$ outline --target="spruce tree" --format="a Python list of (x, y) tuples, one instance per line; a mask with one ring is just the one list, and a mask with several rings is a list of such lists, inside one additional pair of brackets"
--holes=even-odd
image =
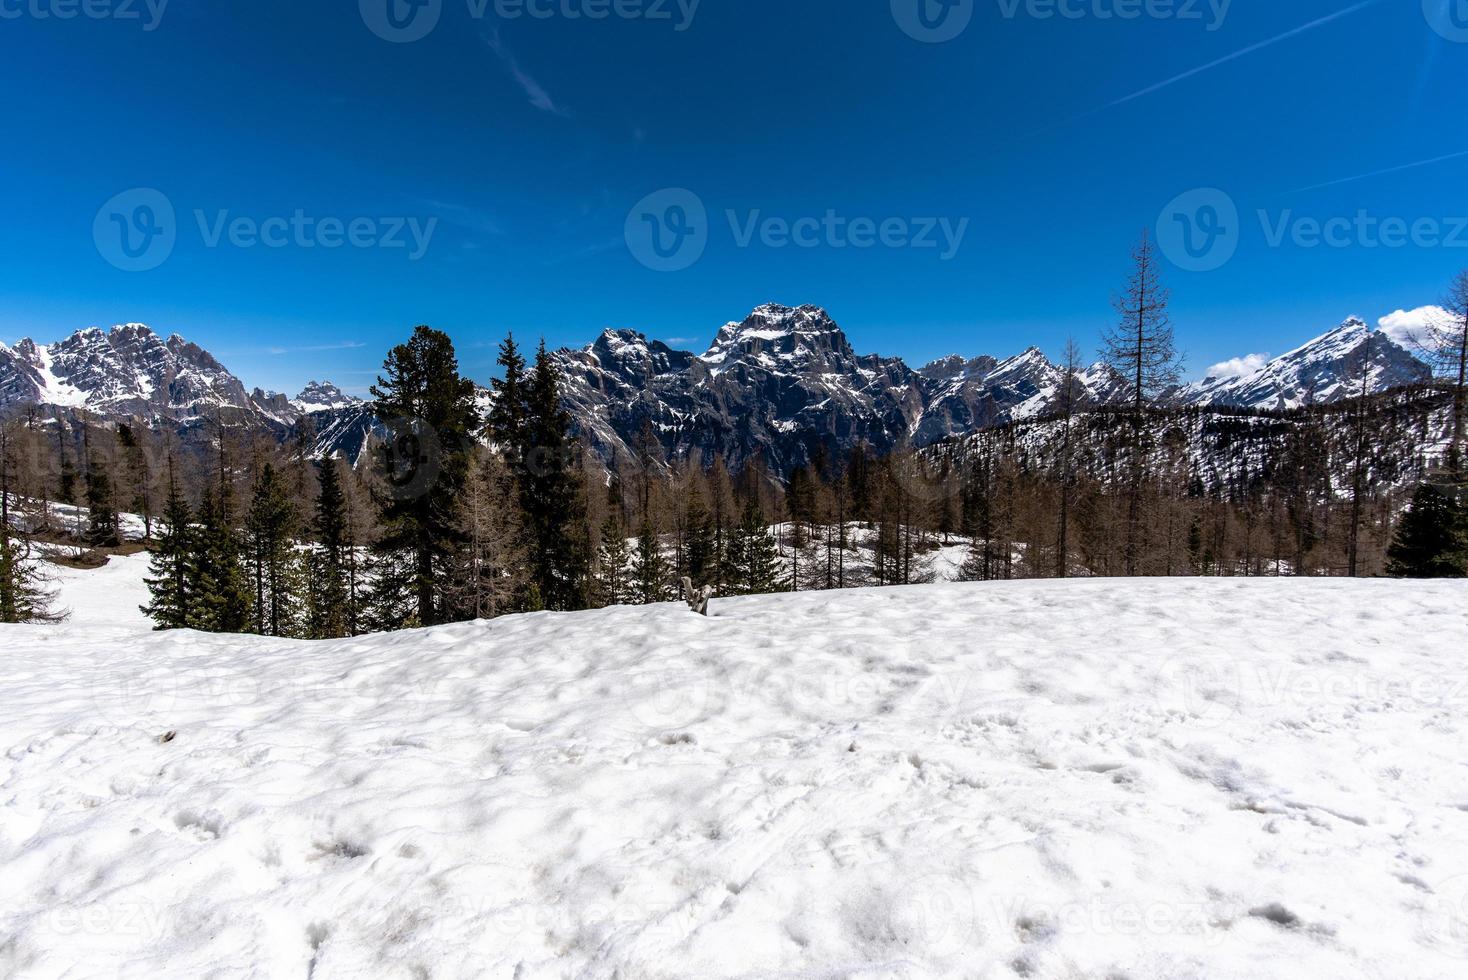
[(695, 483), (690, 492), (687, 517), (687, 540), (684, 559), (686, 573), (698, 588), (711, 583), (717, 575), (716, 565), (717, 561), (715, 532), (712, 517), (699, 488)]
[(670, 569), (662, 554), (659, 537), (649, 522), (645, 520), (640, 530), (636, 550), (633, 557), (633, 585), (638, 604), (651, 604), (665, 601), (669, 596), (669, 581)]
[(150, 602), (140, 609), (153, 620), (156, 630), (182, 629), (191, 626), (191, 587), (196, 578), (194, 567), (195, 549), (195, 532), (190, 511), (180, 492), (170, 460), (168, 492), (160, 528), (151, 545), (149, 575), (144, 579), (150, 594)]
[(390, 351), (377, 384), (372, 389), (378, 417), (388, 423), (392, 436), (379, 452), (384, 478), (377, 490), (384, 532), (375, 546), (379, 567), (393, 573), (373, 591), (385, 604), (378, 621), (398, 621), (397, 602), (384, 594), (383, 587), (411, 568), (407, 586), (412, 592), (417, 623), (426, 627), (451, 620), (453, 613), (450, 595), (453, 568), (465, 539), (457, 507), (476, 433), (482, 428), (472, 381), (461, 376), (452, 341), (442, 332), (420, 325), (409, 341)]
[(494, 397), (487, 421), (488, 433), (512, 467), (518, 469), (524, 463), (530, 447), (528, 411), (528, 387), (526, 375), (526, 361), (519, 351), (511, 333), (502, 342), (497, 362), (504, 376), (490, 382)]
[(737, 595), (765, 594), (789, 590), (790, 583), (783, 575), (778, 547), (771, 535), (757, 504), (751, 500), (746, 506), (741, 522), (734, 532), (730, 547), (730, 561), (732, 576), (730, 581), (731, 593)]
[(596, 598), (598, 605), (603, 607), (627, 604), (632, 601), (632, 592), (628, 568), (630, 558), (625, 531), (620, 522), (610, 515), (602, 525), (597, 560), (597, 583)]
[(1450, 495), (1430, 485), (1423, 485), (1416, 492), (1410, 507), (1401, 519), (1395, 540), (1388, 552), (1388, 575), (1400, 578), (1459, 578), (1468, 576), (1468, 511)]
[(241, 558), (239, 535), (235, 527), (231, 492), (223, 481), (219, 490), (206, 492), (198, 514), (198, 528), (191, 537), (193, 578), (189, 594), (189, 626), (202, 631), (218, 633), (246, 633), (252, 625), (252, 606), (249, 583)]
[(85, 482), (85, 500), (88, 511), (87, 543), (94, 547), (115, 547), (120, 543), (119, 520), (112, 480), (107, 467), (97, 458), (89, 456)]
[(311, 529), (315, 540), (310, 559), (310, 632), (313, 638), (337, 638), (349, 635), (352, 616), (350, 606), (353, 601), (349, 578), (349, 557), (348, 518), (340, 474), (340, 463), (336, 457), (329, 457), (321, 463), (317, 499)]
[(529, 445), (520, 479), (521, 502), (527, 535), (530, 578), (546, 608), (561, 611), (577, 609), (584, 604), (588, 557), (584, 552), (582, 526), (585, 520), (585, 508), (577, 475), (573, 469), (575, 447), (570, 434), (571, 419), (561, 402), (558, 369), (541, 341), (527, 391)]
[(254, 621), (256, 633), (276, 637), (291, 635), (290, 624), (298, 609), (299, 596), (295, 589), (301, 576), (293, 535), (297, 520), (289, 489), (272, 464), (266, 462), (257, 481), (245, 523), (248, 546), (248, 564), (254, 590)]

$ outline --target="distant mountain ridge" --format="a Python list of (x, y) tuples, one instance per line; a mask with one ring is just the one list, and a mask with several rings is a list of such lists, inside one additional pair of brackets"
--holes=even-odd
[[(633, 330), (606, 330), (586, 348), (559, 350), (552, 355), (564, 378), (564, 399), (580, 435), (607, 462), (634, 458), (641, 433), (650, 431), (668, 460), (723, 456), (733, 467), (759, 457), (778, 473), (867, 444), (880, 454), (906, 446), (918, 448), (1001, 424), (1038, 418), (1054, 410), (1065, 373), (1034, 346), (1011, 358), (951, 356), (912, 370), (901, 358), (857, 354), (843, 330), (820, 307), (767, 304), (722, 327), (704, 354), (678, 350)], [(320, 453), (343, 451), (355, 457), (375, 423), (370, 406), (328, 382), (313, 382), (294, 398), (247, 387), (208, 352), (176, 335), (163, 340), (142, 324), (124, 324), (105, 331), (92, 327), (46, 347), (29, 340), (0, 349), (0, 410), (34, 404), (62, 411), (83, 410), (107, 418), (144, 418), (156, 424), (187, 425), (225, 409), (244, 414), (281, 433), (310, 420)], [(1368, 392), (1429, 380), (1429, 368), (1388, 336), (1354, 317), (1308, 343), (1241, 376), (1205, 378), (1167, 393), (1170, 405), (1281, 409), (1339, 401), (1359, 394), (1359, 358), (1369, 351)], [(1089, 408), (1113, 404), (1124, 398), (1125, 382), (1102, 363), (1079, 372), (1081, 402)]]

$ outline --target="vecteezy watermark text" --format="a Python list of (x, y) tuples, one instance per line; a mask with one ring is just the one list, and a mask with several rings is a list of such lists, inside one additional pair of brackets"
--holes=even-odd
[(153, 32), (160, 25), (170, 0), (0, 0), (0, 20), (73, 20), (79, 18), (94, 20), (113, 20), (123, 22), (138, 22), (144, 32)]
[[(511, 21), (526, 18), (537, 20), (604, 20), (609, 19), (638, 20), (671, 25), (675, 32), (685, 32), (691, 27), (702, 0), (463, 0), (468, 18), (475, 23), (490, 18)], [(359, 12), (364, 23), (379, 38), (394, 43), (411, 43), (427, 37), (438, 26), (444, 11), (444, 0), (359, 0)]]
[[(1288, 208), (1276, 211), (1258, 209), (1255, 215), (1263, 242), (1269, 249), (1290, 246), (1301, 249), (1334, 248), (1394, 249), (1412, 247), (1425, 249), (1468, 248), (1468, 216), (1406, 216), (1377, 214), (1362, 208), (1353, 213), (1322, 216), (1303, 214)], [(1235, 255), (1249, 227), (1232, 196), (1217, 188), (1199, 188), (1177, 196), (1161, 211), (1156, 228), (1160, 248), (1173, 264), (1188, 271), (1213, 271), (1227, 264)]]
[[(235, 215), (228, 209), (191, 211), (203, 247), (211, 249), (227, 246), (243, 249), (264, 248), (336, 249), (340, 248), (402, 250), (410, 262), (419, 260), (427, 253), (438, 224), (438, 217), (394, 216), (316, 216), (299, 207), (289, 214), (260, 217)], [(172, 201), (159, 190), (138, 187), (115, 196), (98, 210), (93, 223), (93, 241), (101, 257), (122, 271), (139, 272), (155, 269), (169, 259), (179, 240), (180, 224)]]
[[(970, 224), (970, 218), (893, 216), (882, 218), (844, 215), (832, 208), (819, 215), (790, 216), (768, 215), (760, 208), (742, 212), (728, 208), (722, 213), (734, 246), (743, 249), (757, 245), (769, 249), (920, 249), (936, 251), (939, 261), (952, 260), (960, 251)], [(652, 193), (637, 203), (628, 214), (624, 232), (629, 251), (640, 263), (656, 271), (680, 271), (694, 265), (704, 254), (715, 226), (701, 197), (684, 188), (672, 188)]]
[[(1218, 31), (1226, 21), (1233, 0), (994, 0), (1001, 19), (1064, 20), (1069, 21), (1092, 20), (1104, 21), (1163, 20), (1203, 23), (1208, 32)], [(979, 0), (890, 0), (892, 16), (904, 33), (918, 41), (937, 44), (953, 40), (966, 31), (974, 17)]]

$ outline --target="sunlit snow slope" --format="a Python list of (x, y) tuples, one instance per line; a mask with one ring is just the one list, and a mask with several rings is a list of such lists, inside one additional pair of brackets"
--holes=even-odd
[(1468, 587), (1367, 581), (1190, 580), (936, 586), (716, 601), (709, 620), (672, 605), (558, 616), (546, 614), (383, 637), (315, 644), (144, 632), (135, 627), (0, 628), (0, 977), (615, 977), (1450, 978), (1468, 975)]

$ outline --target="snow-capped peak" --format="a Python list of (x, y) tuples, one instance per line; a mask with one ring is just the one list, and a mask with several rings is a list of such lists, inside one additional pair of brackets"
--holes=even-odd
[(333, 383), (312, 380), (291, 403), (298, 410), (309, 413), (337, 410), (356, 406), (362, 404), (362, 400), (344, 393)]

